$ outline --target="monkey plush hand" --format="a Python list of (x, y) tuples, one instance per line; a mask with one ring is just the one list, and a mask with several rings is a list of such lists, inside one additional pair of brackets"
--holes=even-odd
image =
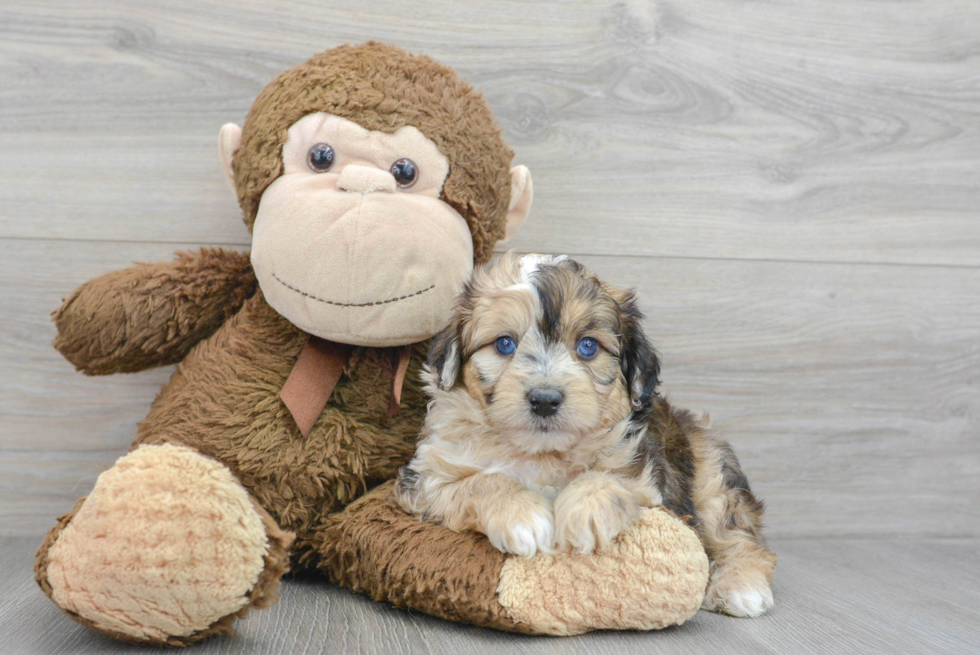
[(667, 512), (651, 509), (609, 552), (588, 556), (504, 557), (480, 535), (458, 533), (408, 517), (391, 502), (391, 479), (412, 454), (425, 407), (418, 376), (428, 339), (447, 324), (454, 298), (476, 264), (490, 258), (495, 243), (521, 226), (531, 203), (531, 181), (525, 167), (510, 168), (511, 155), (483, 99), (448, 68), (390, 46), (371, 43), (331, 49), (280, 75), (258, 96), (242, 128), (227, 124), (220, 133), (220, 154), (253, 235), (252, 255), (210, 249), (181, 254), (172, 263), (141, 265), (92, 280), (76, 290), (56, 313), (57, 347), (81, 372), (93, 375), (136, 371), (163, 364), (179, 364), (138, 428), (132, 450), (98, 478), (93, 491), (58, 521), (38, 550), (34, 573), (44, 592), (73, 619), (99, 632), (130, 642), (186, 645), (216, 633), (228, 633), (235, 618), (275, 601), (278, 582), (290, 566), (320, 570), (333, 581), (377, 599), (459, 621), (523, 632), (569, 634), (600, 628), (652, 628), (684, 622), (700, 605), (707, 579), (707, 561), (695, 532)]

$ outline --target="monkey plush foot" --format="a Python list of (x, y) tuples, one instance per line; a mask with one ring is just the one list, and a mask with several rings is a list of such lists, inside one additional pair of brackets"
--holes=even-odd
[(320, 568), (341, 585), (374, 598), (448, 619), (489, 627), (534, 634), (571, 635), (599, 629), (657, 629), (682, 623), (695, 614), (702, 602), (708, 580), (708, 560), (697, 534), (683, 522), (660, 508), (648, 509), (604, 551), (586, 555), (565, 553), (528, 558), (505, 555), (492, 547), (484, 535), (457, 532), (409, 517), (390, 499), (392, 484), (386, 483), (330, 517), (317, 548)]
[(641, 510), (640, 517), (605, 549), (588, 554), (572, 553), (528, 558), (508, 557), (502, 568), (497, 591), (498, 600), (516, 621), (533, 627), (535, 632), (557, 635), (573, 635), (597, 629), (651, 630), (681, 624), (695, 614), (702, 602), (709, 570), (707, 557), (696, 533), (673, 515), (659, 508)]
[(186, 447), (164, 444), (137, 448), (100, 476), (93, 491), (52, 529), (38, 551), (34, 572), (40, 586), (70, 617), (96, 630), (125, 641), (156, 644), (187, 645), (215, 633), (230, 633), (233, 620), (251, 608), (273, 604), (279, 580), (288, 567), (286, 551), (294, 536), (281, 530), (264, 510), (255, 504), (227, 467)]

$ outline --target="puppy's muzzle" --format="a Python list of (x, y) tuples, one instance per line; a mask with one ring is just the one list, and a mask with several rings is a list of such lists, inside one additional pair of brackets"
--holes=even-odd
[(564, 400), (564, 395), (560, 390), (552, 388), (539, 388), (531, 390), (527, 394), (527, 399), (530, 405), (532, 412), (538, 416), (547, 418), (556, 414)]

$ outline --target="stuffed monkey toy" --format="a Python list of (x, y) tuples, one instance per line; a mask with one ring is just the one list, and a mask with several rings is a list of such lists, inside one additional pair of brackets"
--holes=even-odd
[(387, 45), (372, 43), (331, 49), (280, 75), (259, 94), (241, 129), (231, 123), (221, 128), (219, 152), (253, 237), (251, 255), (215, 249), (180, 254), (169, 264), (144, 264), (104, 275), (77, 288), (54, 315), (57, 349), (79, 370), (90, 375), (132, 372), (175, 362), (178, 367), (138, 428), (133, 446), (49, 532), (36, 555), (35, 574), (41, 589), (72, 618), (95, 631), (133, 643), (184, 645), (230, 630), (235, 618), (275, 602), (279, 579), (291, 568), (320, 570), (329, 580), (371, 597), (457, 621), (528, 633), (571, 634), (602, 628), (647, 629), (682, 623), (699, 608), (707, 581), (707, 560), (694, 530), (664, 510), (652, 508), (610, 550), (590, 555), (504, 556), (477, 533), (459, 533), (406, 516), (390, 499), (392, 477), (411, 458), (425, 408), (419, 377), (429, 338), (446, 325), (456, 295), (476, 264), (489, 260), (496, 242), (519, 228), (529, 209), (533, 187), (526, 167), (509, 168), (512, 157), (483, 98), (445, 66)]

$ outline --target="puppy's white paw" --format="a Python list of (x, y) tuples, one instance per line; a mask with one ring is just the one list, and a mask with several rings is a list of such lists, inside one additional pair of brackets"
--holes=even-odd
[(543, 497), (532, 492), (525, 492), (514, 496), (503, 509), (486, 520), (485, 533), (492, 545), (500, 551), (530, 558), (539, 552), (553, 552), (555, 526), (551, 503)]
[(762, 580), (746, 580), (739, 584), (722, 576), (717, 578), (713, 576), (706, 593), (703, 606), (707, 610), (724, 613), (736, 617), (752, 618), (760, 616), (773, 606), (774, 602), (772, 591), (768, 583)]
[(559, 549), (576, 551), (585, 554), (608, 548), (616, 537), (628, 527), (638, 515), (640, 508), (634, 495), (613, 477), (599, 473), (587, 473), (582, 475), (560, 493), (555, 502), (556, 538)]
[(747, 589), (733, 592), (726, 600), (726, 613), (740, 617), (758, 617), (773, 606), (773, 599), (771, 589), (767, 588), (763, 589)]

